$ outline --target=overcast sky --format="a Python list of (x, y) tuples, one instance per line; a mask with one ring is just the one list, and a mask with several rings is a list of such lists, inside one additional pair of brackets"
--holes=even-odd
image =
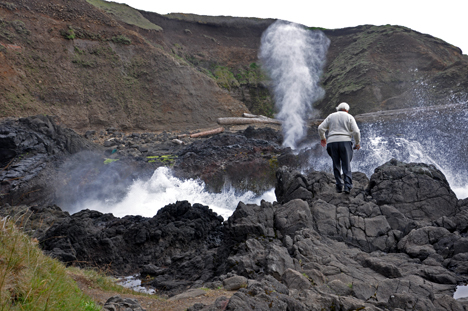
[(210, 0), (115, 0), (113, 2), (126, 3), (132, 7), (161, 14), (174, 13), (191, 13), (200, 15), (253, 17), (281, 19), (309, 26), (333, 29), (369, 24), (376, 25), (384, 25), (388, 24), (405, 26), (419, 32), (426, 33), (439, 38), (462, 49), (464, 54), (468, 54), (467, 16), (468, 8), (468, 1), (464, 0), (425, 1), (417, 0), (396, 0), (388, 1), (364, 0), (321, 0), (317, 1), (295, 0), (278, 1), (254, 0), (238, 0), (234, 1)]

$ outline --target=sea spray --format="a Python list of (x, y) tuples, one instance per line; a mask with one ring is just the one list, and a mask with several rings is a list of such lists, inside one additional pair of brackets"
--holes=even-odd
[(225, 189), (220, 193), (211, 193), (206, 191), (204, 182), (196, 179), (180, 179), (173, 176), (171, 169), (164, 167), (157, 168), (149, 180), (135, 180), (128, 188), (124, 197), (118, 200), (84, 200), (79, 202), (72, 207), (67, 209), (71, 212), (75, 212), (87, 208), (93, 210), (97, 210), (104, 213), (111, 213), (115, 216), (119, 217), (123, 217), (127, 215), (139, 215), (147, 217), (153, 217), (159, 209), (169, 204), (179, 201), (186, 200), (193, 204), (198, 203), (209, 206), (213, 211), (227, 219), (233, 212), (240, 201), (247, 203), (259, 204), (262, 199), (271, 202), (276, 200), (273, 189), (259, 196), (250, 191), (244, 192), (240, 192), (231, 187)]
[[(468, 143), (464, 135), (459, 135), (460, 132), (465, 132), (468, 128), (468, 112), (462, 109), (457, 114), (438, 114), (434, 117), (417, 118), (410, 120), (394, 120), (359, 124), (361, 131), (361, 149), (355, 152), (351, 163), (352, 171), (364, 172), (369, 178), (374, 172), (375, 168), (389, 161), (393, 158), (406, 163), (410, 162), (432, 164), (444, 174), (452, 189), (460, 200), (468, 197), (468, 164), (467, 157)], [(309, 147), (317, 151), (309, 160), (309, 166), (319, 171), (332, 172), (332, 162), (325, 149), (315, 143)]]
[(259, 57), (271, 80), (271, 86), (274, 96), (275, 104), (278, 110), (277, 118), (283, 121), (283, 146), (296, 149), (298, 142), (306, 135), (307, 127), (307, 121), (313, 114), (312, 104), (323, 97), (325, 93), (318, 83), (326, 60), (326, 55), (330, 41), (321, 31), (309, 30), (301, 25), (280, 20), (270, 26), (262, 35)]

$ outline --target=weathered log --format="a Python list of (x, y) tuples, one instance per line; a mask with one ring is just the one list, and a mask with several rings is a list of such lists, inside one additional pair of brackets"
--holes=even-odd
[(221, 133), (224, 131), (224, 128), (222, 127), (211, 130), (202, 132), (201, 132), (193, 134), (190, 135), (191, 138), (194, 138), (207, 136), (216, 134)]
[(253, 118), (233, 117), (228, 117), (224, 118), (218, 118), (217, 122), (221, 125), (240, 125), (257, 123), (266, 124), (276, 124), (280, 125), (283, 123), (279, 120), (274, 119), (263, 117), (265, 118)]
[(174, 143), (179, 145), (183, 145), (186, 144), (182, 141), (178, 139), (173, 139), (172, 142), (174, 142)]
[(248, 118), (257, 118), (268, 119), (268, 117), (261, 115), (256, 115), (248, 113), (243, 113), (243, 117)]

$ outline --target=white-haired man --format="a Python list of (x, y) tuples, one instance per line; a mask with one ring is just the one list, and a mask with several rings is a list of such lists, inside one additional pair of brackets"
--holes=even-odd
[[(354, 149), (360, 149), (360, 131), (353, 116), (349, 115), (349, 105), (343, 102), (336, 107), (337, 112), (331, 114), (319, 125), (318, 130), (321, 140), (321, 144), (323, 147), (327, 146), (327, 151), (333, 162), (333, 170), (336, 183), (336, 191), (340, 193), (344, 190), (348, 195), (352, 187), (352, 176), (350, 163), (353, 156), (352, 137), (355, 141), (355, 145)], [(341, 177), (341, 169), (343, 172), (344, 183)], [(328, 141), (325, 135), (328, 130)]]

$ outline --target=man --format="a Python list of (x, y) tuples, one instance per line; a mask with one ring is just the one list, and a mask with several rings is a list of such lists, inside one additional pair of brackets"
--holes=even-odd
[[(360, 148), (360, 131), (353, 116), (349, 115), (349, 105), (343, 102), (336, 107), (337, 112), (331, 114), (319, 125), (318, 130), (321, 140), (322, 147), (327, 146), (327, 151), (333, 162), (333, 170), (336, 183), (336, 191), (340, 193), (344, 190), (345, 193), (349, 194), (352, 187), (352, 176), (350, 163), (353, 156), (352, 137), (354, 137), (355, 143), (354, 149), (359, 150)], [(344, 183), (341, 177), (341, 170), (343, 171)], [(328, 131), (328, 142), (325, 136), (326, 131)]]

